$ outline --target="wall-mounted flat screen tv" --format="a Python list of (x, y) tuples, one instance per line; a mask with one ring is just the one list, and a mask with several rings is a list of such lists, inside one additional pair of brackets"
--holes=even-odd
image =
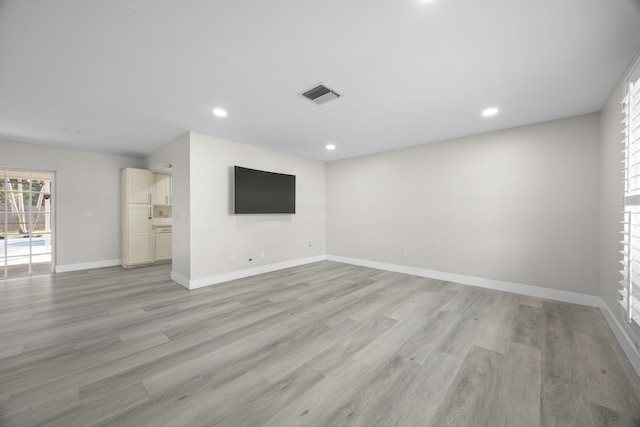
[(296, 176), (292, 175), (256, 170), (238, 166), (234, 166), (234, 214), (294, 214), (296, 201)]

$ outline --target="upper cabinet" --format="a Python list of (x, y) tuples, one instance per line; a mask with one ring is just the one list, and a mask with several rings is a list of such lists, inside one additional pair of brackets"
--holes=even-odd
[(123, 183), (126, 183), (126, 193), (124, 190), (122, 195), (126, 195), (126, 202), (131, 203), (143, 203), (150, 204), (152, 200), (152, 192), (154, 181), (154, 173), (150, 170), (134, 168), (126, 168), (123, 172)]
[(165, 174), (154, 174), (153, 195), (153, 204), (156, 205), (171, 206), (171, 175)]

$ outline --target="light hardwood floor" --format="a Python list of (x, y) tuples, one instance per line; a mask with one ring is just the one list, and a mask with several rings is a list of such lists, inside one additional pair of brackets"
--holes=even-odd
[(326, 261), (191, 291), (169, 281), (169, 265), (128, 270), (112, 268), (2, 281), (0, 285), (0, 426), (52, 425), (63, 426), (121, 425), (126, 426), (492, 426), (640, 426), (640, 382), (603, 318), (597, 309)]

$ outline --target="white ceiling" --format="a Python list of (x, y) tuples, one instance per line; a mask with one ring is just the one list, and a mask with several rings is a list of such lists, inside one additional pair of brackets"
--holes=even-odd
[[(0, 0), (0, 139), (117, 154), (143, 156), (190, 130), (322, 160), (332, 160), (599, 111), (640, 44), (640, 0), (434, 0), (428, 3), (417, 0), (35, 0)], [(320, 106), (303, 98), (300, 93), (321, 81), (344, 96)], [(499, 106), (500, 114), (490, 119), (480, 117), (482, 108)], [(213, 107), (227, 108), (229, 115), (224, 120), (211, 115)], [(324, 148), (330, 141), (338, 146), (333, 153)]]

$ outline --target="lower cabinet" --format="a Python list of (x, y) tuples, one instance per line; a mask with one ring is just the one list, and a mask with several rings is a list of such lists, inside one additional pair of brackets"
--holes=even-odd
[(172, 227), (155, 227), (155, 252), (154, 261), (159, 261), (170, 260), (172, 257)]
[(128, 267), (147, 264), (153, 261), (152, 243), (151, 214), (151, 205), (137, 204), (130, 204), (123, 207), (123, 225), (122, 242), (123, 246), (122, 257), (122, 265)]

